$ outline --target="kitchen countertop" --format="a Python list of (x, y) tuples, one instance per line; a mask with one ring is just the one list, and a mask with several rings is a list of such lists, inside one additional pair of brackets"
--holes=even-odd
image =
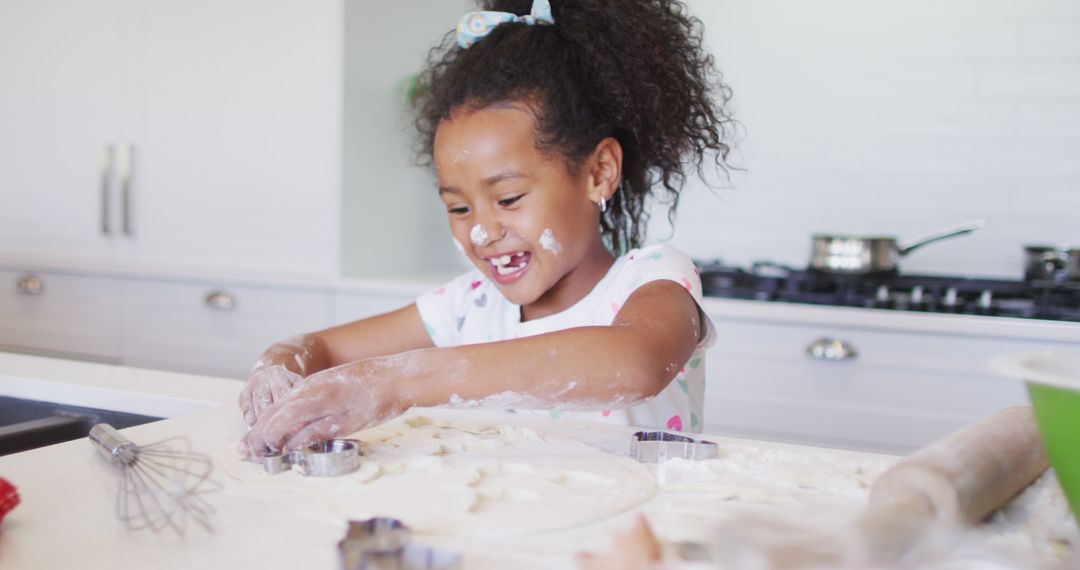
[[(117, 473), (84, 439), (0, 458), (0, 474), (18, 486), (23, 502), (0, 526), (0, 564), (5, 570), (70, 567), (93, 568), (149, 567), (158, 568), (338, 568), (336, 544), (343, 536), (346, 521), (310, 516), (312, 506), (298, 495), (249, 488), (217, 470), (224, 491), (207, 496), (216, 508), (213, 534), (194, 527), (183, 538), (169, 533), (128, 532), (113, 515)], [(439, 537), (417, 538), (421, 544), (463, 552), (465, 570), (551, 568), (574, 568), (573, 553), (604, 548), (615, 533), (627, 530), (639, 512), (647, 515), (663, 540), (711, 540), (718, 525), (743, 517), (829, 511), (836, 521), (856, 511), (874, 477), (898, 458), (891, 456), (752, 441), (709, 437), (721, 445), (721, 459), (705, 464), (670, 464), (655, 472), (661, 484), (659, 494), (641, 506), (599, 522), (576, 528), (509, 539), (492, 540)], [(214, 455), (239, 439), (245, 428), (234, 406), (239, 383), (231, 380), (0, 353), (0, 394), (168, 417), (163, 421), (123, 430), (134, 442), (146, 443), (178, 435), (187, 435), (195, 449)], [(1027, 490), (1008, 509), (968, 537), (967, 544), (1007, 548), (1041, 561), (1057, 559), (1080, 538), (1051, 475)], [(434, 416), (527, 425), (616, 452), (634, 429), (485, 410), (413, 410)]]

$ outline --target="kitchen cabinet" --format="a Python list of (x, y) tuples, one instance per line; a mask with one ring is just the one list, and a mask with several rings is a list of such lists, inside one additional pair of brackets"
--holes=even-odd
[[(873, 323), (883, 312), (861, 309), (812, 310), (809, 318), (762, 318), (752, 316), (754, 310), (795, 313), (806, 310), (797, 305), (778, 307), (751, 301), (710, 301), (719, 339), (708, 351), (708, 383), (705, 407), (705, 432), (900, 453), (924, 445), (994, 411), (1028, 402), (1023, 382), (996, 376), (988, 369), (987, 360), (1002, 353), (1042, 350), (1080, 351), (1080, 327), (1073, 326), (1072, 334), (1053, 340), (1011, 330), (1017, 319), (946, 315), (899, 315), (918, 324), (918, 330)], [(956, 333), (959, 324), (982, 332), (975, 334)], [(861, 324), (850, 322), (852, 314), (861, 314)], [(730, 306), (750, 307), (744, 311), (728, 311)]]
[(390, 290), (386, 288), (351, 288), (337, 291), (334, 296), (333, 320), (335, 325), (346, 323), (399, 309), (415, 301), (422, 291), (410, 289), (402, 290)]
[(217, 375), (237, 379), (244, 379), (263, 351), (274, 342), (305, 332), (325, 328), (330, 324), (331, 299), (327, 290), (256, 286), (216, 281), (175, 282), (156, 280), (130, 279), (124, 281), (124, 300), (122, 328), (125, 332), (123, 354), (126, 365)]
[(121, 358), (121, 334), (120, 323), (122, 282), (114, 278), (49, 272), (0, 269), (0, 347), (17, 350), (59, 355), (71, 355), (83, 359), (116, 362)]
[(126, 0), (48, 0), (41, 2), (5, 0), (0, 2), (0, 191), (4, 197), (0, 215), (0, 249), (31, 252), (58, 252), (88, 256), (110, 255), (119, 243), (105, 226), (115, 214), (113, 196), (105, 198), (103, 185), (112, 186), (103, 164), (106, 145), (114, 145), (130, 133), (124, 132), (124, 110), (131, 67), (125, 63), (124, 10)]
[(7, 195), (0, 213), (0, 249), (36, 257), (84, 257), (124, 263), (291, 271), (298, 274), (332, 275), (337, 271), (342, 105), (342, 2), (301, 3), (276, 0), (153, 2), (146, 0), (45, 1), (37, 2), (0, 1), (0, 142), (0, 186)]

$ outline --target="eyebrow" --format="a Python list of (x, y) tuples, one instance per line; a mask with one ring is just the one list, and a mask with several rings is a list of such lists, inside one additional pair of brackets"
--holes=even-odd
[[(489, 187), (501, 182), (512, 179), (523, 178), (528, 178), (528, 176), (522, 173), (514, 171), (507, 171), (491, 176), (483, 180), (483, 185)], [(447, 186), (447, 187), (440, 186), (438, 191), (440, 195), (445, 193), (458, 194), (462, 193), (456, 188)]]

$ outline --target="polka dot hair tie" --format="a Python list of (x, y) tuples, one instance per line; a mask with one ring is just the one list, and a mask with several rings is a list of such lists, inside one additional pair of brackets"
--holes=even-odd
[(493, 29), (502, 24), (509, 23), (523, 23), (527, 25), (544, 24), (554, 24), (549, 0), (534, 0), (530, 15), (520, 16), (508, 12), (486, 11), (481, 11), (466, 13), (460, 20), (457, 27), (457, 42), (460, 47), (467, 48), (490, 33)]

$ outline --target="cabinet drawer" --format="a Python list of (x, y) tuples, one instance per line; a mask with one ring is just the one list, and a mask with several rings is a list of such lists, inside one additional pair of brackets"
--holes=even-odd
[[(987, 360), (995, 354), (1048, 348), (1046, 343), (1012, 339), (981, 338), (854, 329), (729, 321), (717, 323), (717, 343), (708, 352), (708, 379), (705, 408), (706, 431), (817, 444), (844, 446), (881, 451), (902, 451), (921, 446), (999, 409), (1028, 403), (1022, 382), (995, 376), (987, 368)], [(853, 359), (826, 361), (806, 354), (807, 346), (822, 337), (844, 341), (858, 354)], [(1075, 345), (1062, 344), (1062, 349), (1076, 349)]]
[(782, 440), (884, 451), (897, 451), (920, 447), (984, 416), (1006, 407), (1028, 403), (1022, 382), (999, 377), (945, 373), (914, 373), (871, 367), (861, 363), (848, 366), (825, 363), (796, 364), (747, 360), (710, 354), (708, 364), (709, 376), (705, 399), (706, 432), (752, 435)]
[(113, 279), (54, 273), (0, 270), (0, 345), (35, 351), (86, 356), (101, 360), (114, 360), (120, 357), (120, 282)]
[[(961, 374), (988, 375), (987, 360), (995, 355), (1010, 352), (1030, 350), (1076, 350), (1076, 343), (918, 333), (909, 333), (827, 325), (813, 326), (797, 324), (767, 324), (745, 321), (725, 321), (714, 319), (717, 330), (716, 353), (757, 359), (774, 362), (815, 362), (807, 353), (808, 346), (822, 339), (842, 341), (856, 351), (857, 355), (852, 361), (874, 367), (917, 372), (949, 372)], [(846, 362), (824, 362), (835, 366), (831, 371), (842, 370)]]
[(329, 326), (330, 293), (236, 286), (219, 283), (172, 283), (149, 281), (129, 281), (125, 285), (124, 319), (126, 334), (124, 346), (125, 362), (133, 365), (170, 368), (176, 370), (244, 378), (263, 350), (275, 341)]
[(337, 292), (334, 297), (333, 319), (335, 324), (342, 324), (399, 309), (414, 302), (417, 295), (409, 293), (394, 293), (381, 290), (377, 291), (359, 291)]

